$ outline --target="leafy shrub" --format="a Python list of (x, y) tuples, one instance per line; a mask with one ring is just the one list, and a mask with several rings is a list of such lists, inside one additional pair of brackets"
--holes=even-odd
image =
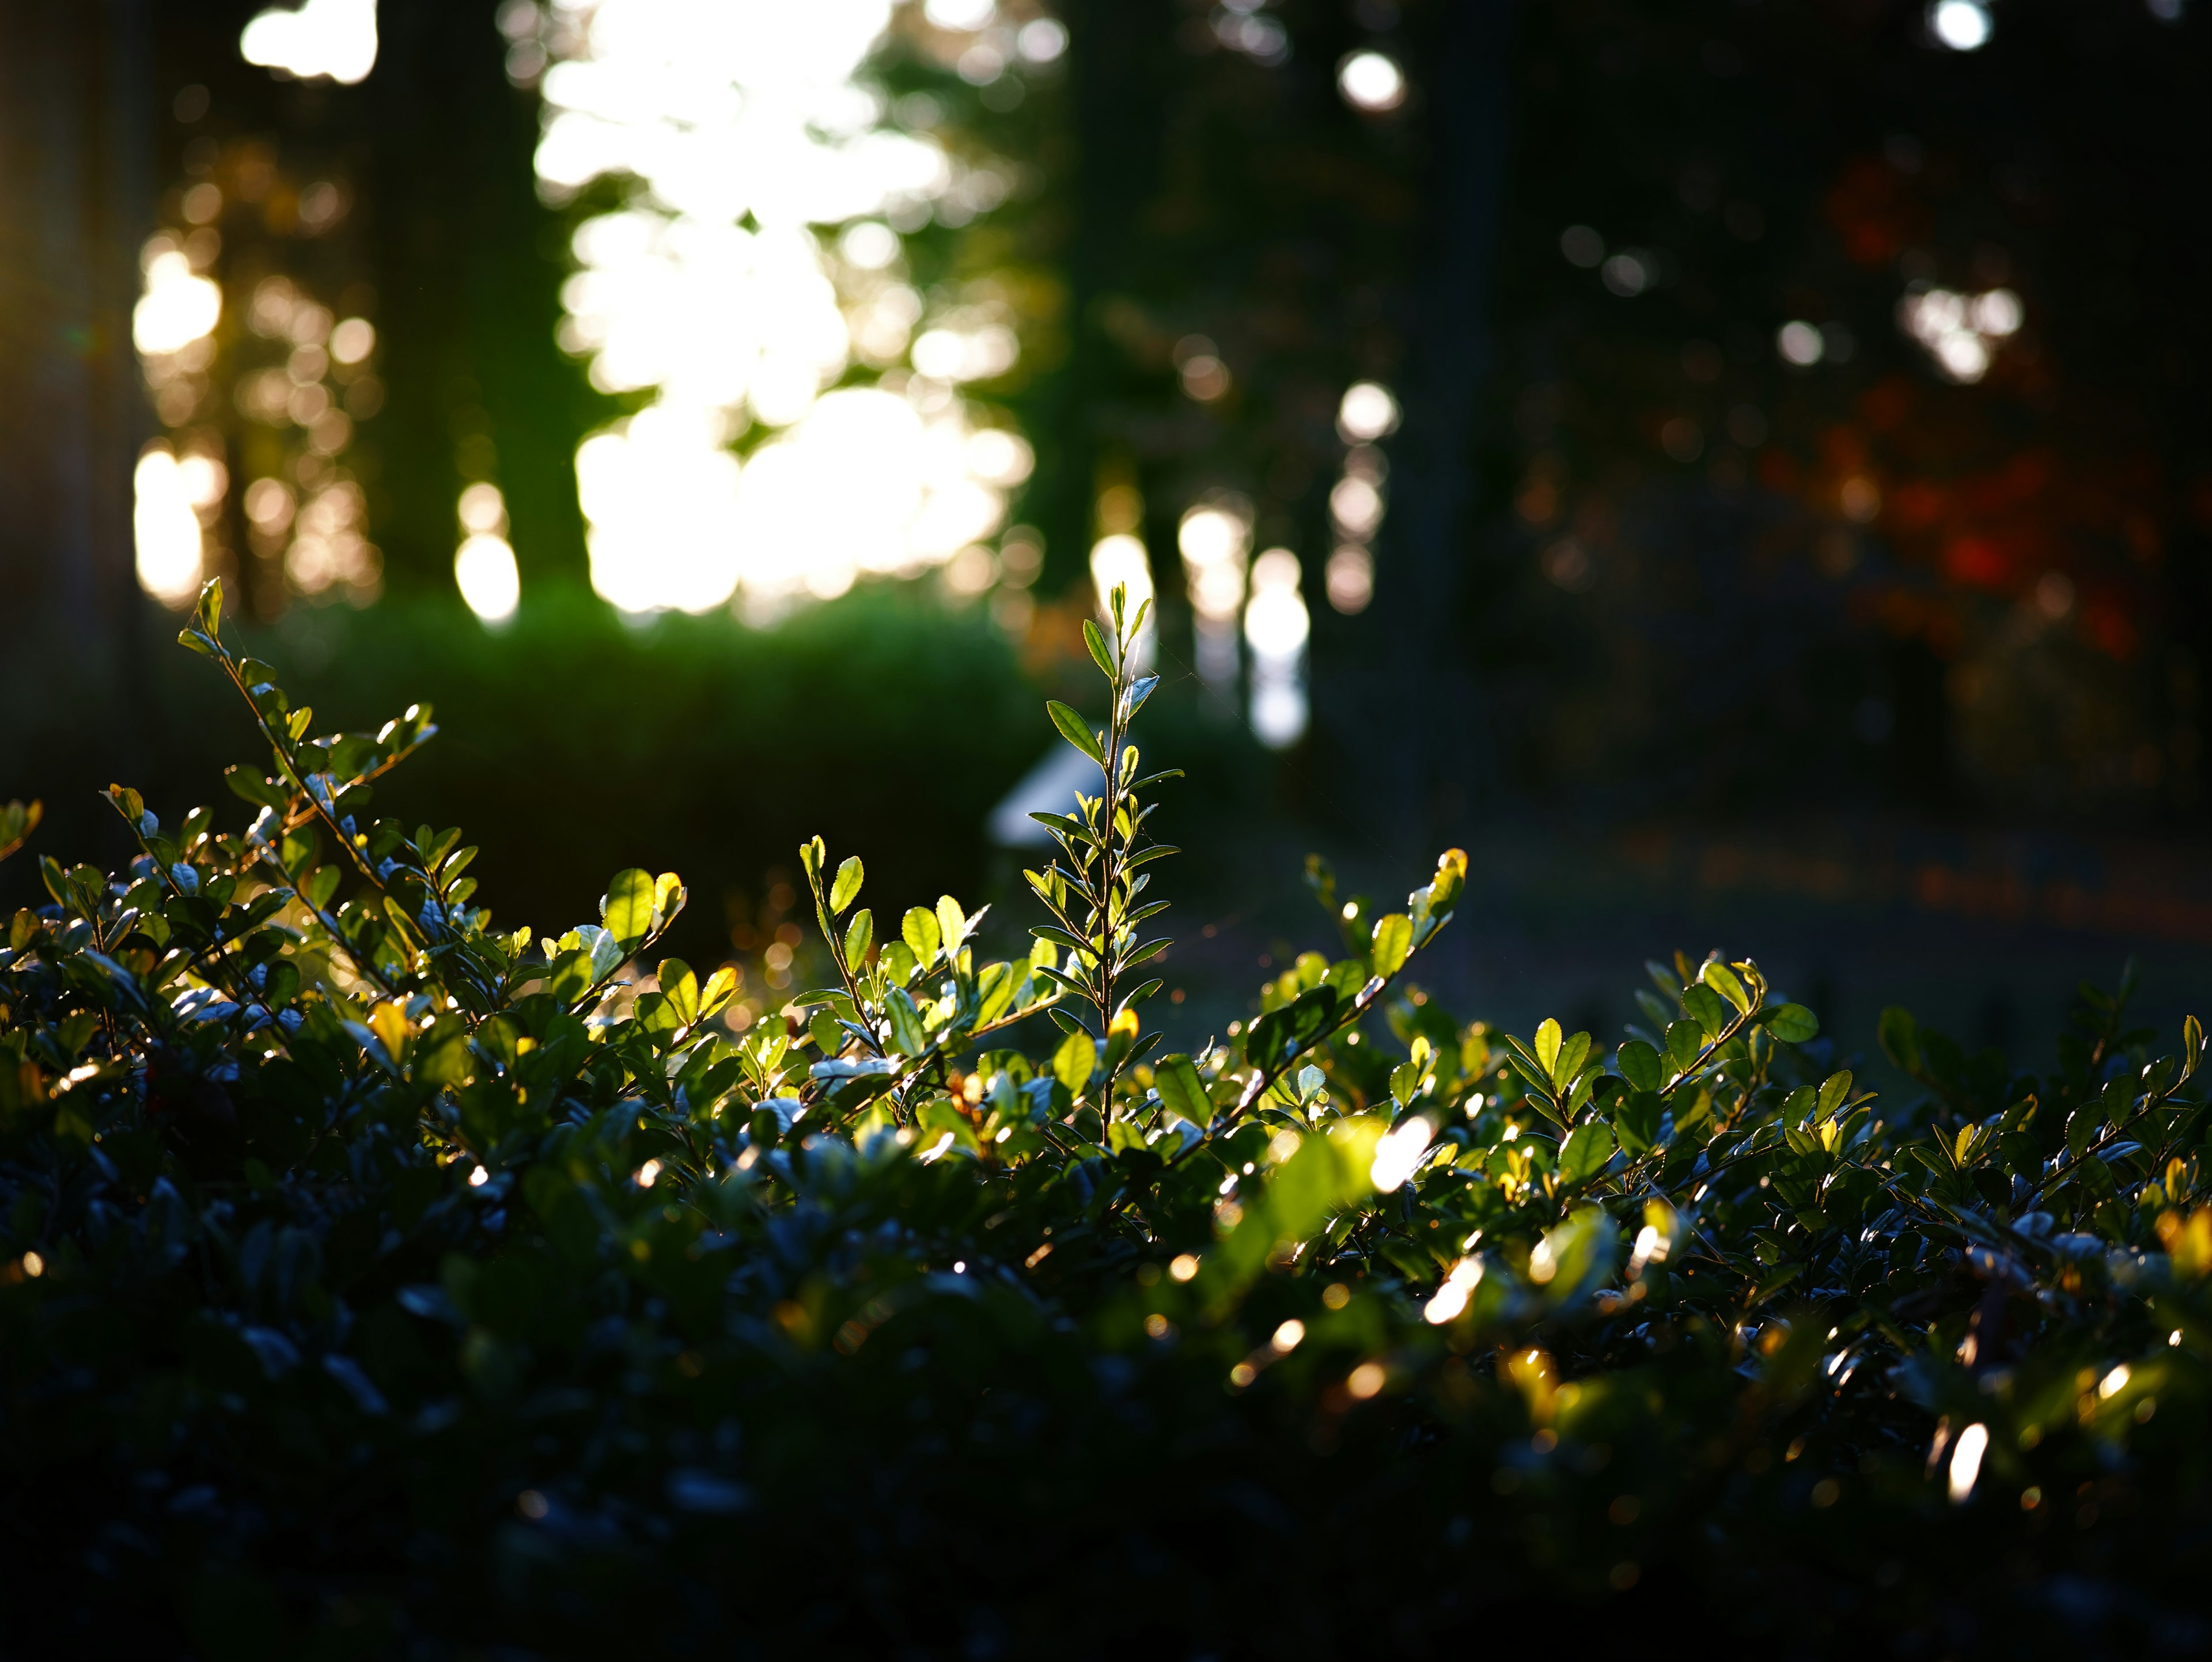
[(2075, 1623), (2135, 1648), (2199, 1647), (2212, 1211), (2203, 1204), (2202, 1032), (2155, 1060), (2115, 995), (2090, 989), (2051, 1075), (2014, 1073), (1890, 1012), (1882, 1041), (1921, 1093), (1894, 1107), (1873, 1099), (1749, 959), (1653, 965), (1645, 1026), (1611, 1049), (1547, 1021), (1526, 1040), (1447, 1015), (1408, 977), (1463, 892), (1456, 850), (1394, 912), (1308, 872), (1341, 944), (1298, 959), (1226, 1035), (1175, 1054), (1140, 1016), (1159, 956), (1156, 791), (1126, 733), (1156, 684), (1128, 664), (1132, 618), (1087, 636), (1110, 696), (1103, 724), (1055, 704), (1053, 722), (1102, 772), (1030, 886), (1047, 917), (1026, 959), (985, 964), (960, 902), (873, 914), (860, 860), (801, 851), (834, 982), (742, 1036), (717, 1023), (733, 978), (654, 956), (686, 898), (676, 876), (617, 873), (595, 922), (548, 936), (493, 927), (459, 833), (370, 817), (374, 792), (435, 729), (418, 709), (371, 734), (327, 734), (221, 636), (212, 591), (184, 634), (242, 696), (271, 761), (228, 776), (253, 815), (242, 832), (109, 793), (142, 852), (122, 874), (40, 862), (52, 904), (13, 916), (0, 968), (0, 1549), (17, 1653), (144, 1641), (213, 1656), (637, 1653), (857, 1655), (1417, 1653), (1540, 1620), (1591, 1632), (1702, 1609), (1702, 1631), (1772, 1633), (1793, 1651), (2053, 1644)]
[[(684, 958), (720, 962), (739, 922), (768, 936), (760, 913), (779, 876), (796, 887), (795, 845), (817, 830), (853, 846), (892, 823), (906, 829), (872, 863), (886, 884), (979, 888), (997, 863), (980, 834), (992, 805), (1043, 752), (1033, 694), (1006, 637), (981, 607), (947, 607), (919, 583), (869, 584), (763, 631), (726, 616), (665, 616), (644, 629), (626, 624), (589, 593), (547, 592), (498, 631), (487, 631), (449, 590), (431, 597), (392, 597), (371, 608), (298, 606), (276, 626), (223, 625), (231, 646), (271, 662), (295, 703), (311, 703), (326, 725), (371, 728), (412, 701), (434, 703), (448, 736), (381, 782), (378, 814), (471, 826), (482, 847), (483, 902), (516, 918), (586, 916), (609, 872), (645, 855), (684, 873), (693, 898), (668, 946)], [(102, 865), (124, 863), (131, 849), (98, 792), (119, 776), (152, 801), (183, 807), (206, 801), (224, 764), (238, 760), (235, 692), (184, 652), (158, 651), (125, 693), (63, 686), (31, 644), (15, 684), (33, 691), (0, 728), (0, 777), (37, 781), (52, 816), (42, 844)], [(830, 801), (805, 787), (820, 754), (808, 735), (852, 734), (866, 754)], [(33, 861), (0, 867), (5, 912), (41, 898)]]

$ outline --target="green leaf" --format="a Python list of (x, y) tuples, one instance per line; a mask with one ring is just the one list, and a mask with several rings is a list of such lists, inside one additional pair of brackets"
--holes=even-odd
[(1658, 1144), (1663, 1112), (1663, 1101), (1655, 1092), (1639, 1089), (1628, 1093), (1615, 1107), (1613, 1123), (1620, 1145), (1632, 1155), (1639, 1154)]
[(1017, 979), (1011, 965), (1000, 961), (985, 965), (977, 976), (978, 1006), (977, 1020), (979, 1024), (988, 1024), (996, 1020), (1011, 1008), (1018, 988)]
[(1561, 1025), (1554, 1019), (1547, 1018), (1537, 1029), (1533, 1043), (1534, 1052), (1547, 1079), (1554, 1075), (1564, 1040)]
[(668, 959), (659, 964), (657, 972), (659, 988), (681, 1026), (690, 1026), (697, 1020), (700, 1010), (700, 991), (696, 976), (689, 965), (679, 959)]
[(1652, 1045), (1641, 1040), (1632, 1040), (1622, 1044), (1616, 1056), (1616, 1063), (1622, 1076), (1640, 1093), (1656, 1093), (1663, 1081), (1662, 1062), (1658, 1052)]
[(1832, 1117), (1849, 1098), (1853, 1082), (1853, 1075), (1848, 1070), (1842, 1070), (1832, 1075), (1820, 1086), (1818, 1095), (1818, 1110), (1823, 1117)]
[(1154, 1068), (1154, 1084), (1167, 1111), (1203, 1128), (1210, 1120), (1213, 1107), (1205, 1090), (1203, 1081), (1188, 1055), (1175, 1054), (1162, 1057)]
[(1370, 964), (1374, 975), (1392, 976), (1403, 967), (1410, 954), (1412, 944), (1412, 922), (1407, 915), (1395, 912), (1376, 920), (1370, 938)]
[(872, 943), (873, 933), (872, 914), (869, 909), (863, 908), (854, 913), (848, 926), (843, 944), (847, 965), (857, 970), (861, 966)]
[(1056, 728), (1068, 742), (1102, 767), (1105, 765), (1103, 750), (1097, 739), (1079, 714), (1070, 707), (1057, 701), (1047, 702), (1048, 713)]
[(1576, 1128), (1563, 1142), (1559, 1154), (1559, 1172), (1570, 1184), (1578, 1184), (1588, 1181), (1603, 1171), (1617, 1147), (1613, 1129), (1603, 1123), (1593, 1120)]
[(328, 863), (319, 868), (308, 876), (302, 886), (304, 895), (311, 906), (319, 910), (326, 907), (338, 887), (342, 879), (341, 868), (336, 863)]
[(251, 804), (282, 811), (286, 805), (288, 796), (257, 770), (236, 765), (225, 770), (225, 782), (233, 793)]
[(738, 973), (732, 966), (725, 965), (715, 970), (699, 994), (697, 1020), (709, 1020), (722, 1010), (734, 996), (738, 985)]
[(1729, 1021), (1729, 1008), (1717, 993), (1702, 983), (1686, 988), (1683, 999), (1685, 1008), (1698, 1023), (1708, 1038), (1716, 1038), (1728, 1027)]
[(1740, 1011), (1747, 1013), (1752, 1008), (1751, 996), (1732, 969), (1717, 959), (1705, 963), (1700, 973), (1701, 980)]
[(1086, 617), (1082, 623), (1083, 637), (1091, 658), (1110, 683), (1117, 678), (1109, 646), (1095, 622)]
[(1559, 1047), (1558, 1054), (1552, 1065), (1552, 1080), (1556, 1090), (1563, 1093), (1582, 1068), (1592, 1048), (1592, 1038), (1587, 1032), (1579, 1032), (1565, 1039)]
[(1096, 1066), (1097, 1049), (1095, 1042), (1087, 1032), (1078, 1031), (1066, 1035), (1054, 1054), (1051, 1070), (1072, 1094), (1080, 1094), (1089, 1082)]
[(942, 940), (939, 918), (929, 910), (918, 906), (909, 909), (902, 922), (902, 936), (919, 965), (927, 965), (936, 955)]
[(966, 916), (959, 903), (951, 895), (941, 896), (935, 914), (940, 935), (940, 943), (948, 955), (956, 954), (966, 934)]
[(1765, 1026), (1778, 1041), (1801, 1045), (1815, 1038), (1820, 1031), (1817, 1019), (1807, 1007), (1794, 1003), (1785, 1003), (1763, 1014)]
[(899, 1053), (909, 1057), (921, 1056), (928, 1047), (917, 1007), (902, 988), (894, 987), (888, 990), (884, 1001), (884, 1010), (891, 1028), (891, 1043)]
[(1706, 1036), (1701, 1024), (1694, 1020), (1681, 1020), (1670, 1024), (1666, 1032), (1668, 1055), (1675, 1072), (1685, 1072), (1691, 1067), (1704, 1047)]
[(832, 888), (830, 904), (832, 916), (842, 914), (860, 893), (865, 874), (863, 863), (857, 855), (843, 861), (839, 868)]
[(416, 1081), (440, 1087), (459, 1088), (468, 1084), (475, 1075), (475, 1060), (465, 1030), (459, 1020), (449, 1016), (441, 1020), (414, 1053), (410, 1071)]
[(602, 908), (602, 922), (620, 948), (626, 953), (644, 940), (652, 929), (654, 909), (655, 886), (653, 879), (641, 868), (628, 868), (611, 879)]

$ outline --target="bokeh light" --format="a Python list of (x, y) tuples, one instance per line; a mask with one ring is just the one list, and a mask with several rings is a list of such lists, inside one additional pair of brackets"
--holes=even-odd
[(1287, 748), (1304, 736), (1310, 716), (1304, 674), (1305, 649), (1310, 629), (1310, 616), (1300, 594), (1301, 569), (1296, 555), (1285, 548), (1267, 550), (1253, 562), (1250, 575), (1251, 597), (1245, 608), (1243, 633), (1252, 653), (1249, 721), (1255, 735), (1271, 748)]
[(240, 52), (246, 62), (301, 79), (325, 77), (343, 84), (356, 84), (366, 78), (374, 65), (379, 48), (375, 0), (308, 0), (298, 9), (272, 8), (258, 15), (246, 24), (240, 38)]
[[(1089, 559), (1100, 616), (1111, 624), (1111, 593), (1117, 586), (1126, 587), (1125, 616), (1133, 617), (1139, 606), (1154, 599), (1155, 590), (1147, 551), (1142, 540), (1131, 532), (1115, 532), (1101, 538), (1094, 545)], [(1154, 660), (1157, 619), (1149, 616), (1132, 650), (1132, 661), (1141, 671), (1148, 670)]]
[(167, 247), (151, 253), (145, 265), (145, 291), (133, 309), (132, 329), (134, 344), (143, 355), (176, 354), (212, 332), (222, 316), (222, 291), (216, 283), (195, 273), (189, 256), (179, 248)]
[(1193, 609), (1194, 661), (1202, 683), (1216, 697), (1228, 699), (1231, 709), (1240, 667), (1237, 645), (1238, 621), (1245, 596), (1245, 566), (1250, 536), (1251, 505), (1240, 497), (1219, 496), (1187, 509), (1179, 526), (1178, 544), (1185, 568), (1187, 590)]
[(1782, 326), (1777, 334), (1777, 350), (1785, 362), (1797, 368), (1808, 368), (1817, 364), (1824, 355), (1826, 345), (1821, 330), (1804, 320), (1792, 320)]
[(1356, 383), (1347, 389), (1340, 402), (1338, 423), (1340, 435), (1349, 443), (1374, 442), (1395, 432), (1400, 422), (1400, 409), (1393, 394), (1381, 384), (1369, 381)]
[(190, 605), (200, 588), (203, 569), (202, 527), (193, 499), (191, 482), (168, 445), (157, 440), (143, 451), (135, 470), (134, 528), (137, 575), (143, 589), (167, 605), (179, 609)]
[(1929, 351), (1939, 371), (1949, 380), (1966, 385), (1980, 380), (1989, 370), (1999, 345), (2019, 332), (2025, 320), (2025, 309), (2017, 294), (2000, 287), (1975, 295), (1937, 288), (1919, 288), (1907, 293), (1899, 302), (1899, 320), (1903, 331)]
[(503, 495), (495, 484), (480, 481), (467, 485), (458, 500), (456, 515), (465, 536), (456, 553), (454, 564), (456, 584), (471, 611), (489, 625), (498, 625), (511, 618), (519, 606), (520, 587), (518, 561), (507, 538), (508, 524)]
[(1935, 40), (1954, 52), (1973, 52), (1987, 43), (1993, 28), (1990, 12), (1977, 0), (1937, 0), (1928, 13), (1929, 28)]
[(1394, 59), (1380, 51), (1366, 50), (1346, 55), (1339, 66), (1337, 80), (1340, 91), (1347, 102), (1364, 112), (1380, 113), (1394, 110), (1402, 106), (1407, 95), (1407, 82), (1402, 70)]

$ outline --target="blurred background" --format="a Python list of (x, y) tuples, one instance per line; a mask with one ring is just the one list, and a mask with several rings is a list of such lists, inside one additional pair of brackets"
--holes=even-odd
[[(46, 800), (42, 853), (121, 859), (98, 787), (135, 782), (167, 818), (219, 796), (221, 765), (255, 757), (243, 710), (173, 638), (176, 609), (221, 575), (236, 631), (327, 720), (362, 728), (428, 701), (442, 736), (379, 793), (393, 814), (466, 826), (495, 914), (548, 928), (586, 919), (618, 865), (680, 869), (694, 894), (680, 951), (745, 963), (748, 1020), (811, 983), (792, 852), (813, 831), (868, 861), (878, 911), (953, 892), (1018, 940), (1021, 811), (1072, 788), (1049, 765), (1042, 696), (1094, 703), (1079, 628), (1115, 581), (1155, 598), (1152, 757), (1190, 770), (1155, 822), (1178, 843), (1175, 1022), (1217, 1027), (1330, 927), (1297, 880), (1310, 849), (1391, 901), (1451, 842), (1470, 849), (1479, 901), (1424, 974), (1462, 1014), (1619, 1028), (1647, 956), (1751, 953), (1857, 1051), (1885, 1003), (2039, 1062), (2073, 983), (2137, 953), (2160, 1020), (2212, 984), (2201, 711), (2212, 520), (2209, 20), (2191, 0), (3, 0), (0, 28), (0, 794)], [(0, 870), (0, 901), (27, 900), (33, 870)]]

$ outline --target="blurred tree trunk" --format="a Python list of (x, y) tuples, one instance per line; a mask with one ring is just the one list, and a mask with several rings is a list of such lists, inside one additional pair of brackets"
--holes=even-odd
[(379, 528), (393, 585), (451, 590), (457, 494), (471, 479), (491, 478), (505, 492), (526, 596), (547, 582), (582, 586), (588, 572), (573, 456), (584, 435), (615, 411), (553, 346), (567, 259), (565, 224), (538, 200), (532, 159), (539, 131), (538, 96), (509, 85), (493, 0), (446, 0), (443, 4), (382, 7), (378, 65), (357, 94), (333, 100), (333, 123), (358, 145), (371, 219), (369, 278), (378, 285), (390, 400), (379, 427), (391, 510)]
[(138, 448), (151, 429), (130, 334), (138, 288), (137, 249), (152, 222), (149, 120), (153, 101), (149, 0), (0, 0), (0, 616), (8, 619), (6, 702), (17, 712), (0, 729), (20, 733), (38, 711), (33, 688), (21, 684), (27, 644), (34, 639), (65, 654), (86, 682), (112, 692), (131, 677), (137, 622), (144, 614), (134, 575), (131, 477)]
[(1400, 435), (1390, 442), (1390, 509), (1378, 542), (1376, 601), (1364, 619), (1358, 666), (1346, 685), (1322, 668), (1316, 703), (1342, 753), (1376, 774), (1361, 814), (1371, 831), (1426, 843), (1464, 834), (1488, 752), (1472, 652), (1478, 423), (1493, 358), (1493, 271), (1509, 149), (1509, 61), (1514, 0), (1461, 0), (1422, 13), (1409, 69), (1421, 95), (1430, 168), (1423, 195), (1426, 229), (1404, 331), (1408, 350), (1396, 386), (1404, 414)]
[[(1103, 455), (1098, 421), (1121, 371), (1121, 354), (1100, 326), (1101, 303), (1131, 285), (1146, 232), (1146, 210), (1160, 186), (1164, 136), (1176, 75), (1174, 40), (1177, 12), (1171, 0), (1066, 0), (1060, 12), (1069, 28), (1076, 155), (1071, 210), (1073, 235), (1066, 256), (1070, 360), (1056, 375), (1033, 430), (1040, 441), (1038, 478), (1029, 495), (1031, 513), (1046, 535), (1048, 588), (1086, 584), (1097, 475)], [(1156, 580), (1173, 551), (1153, 549)]]

